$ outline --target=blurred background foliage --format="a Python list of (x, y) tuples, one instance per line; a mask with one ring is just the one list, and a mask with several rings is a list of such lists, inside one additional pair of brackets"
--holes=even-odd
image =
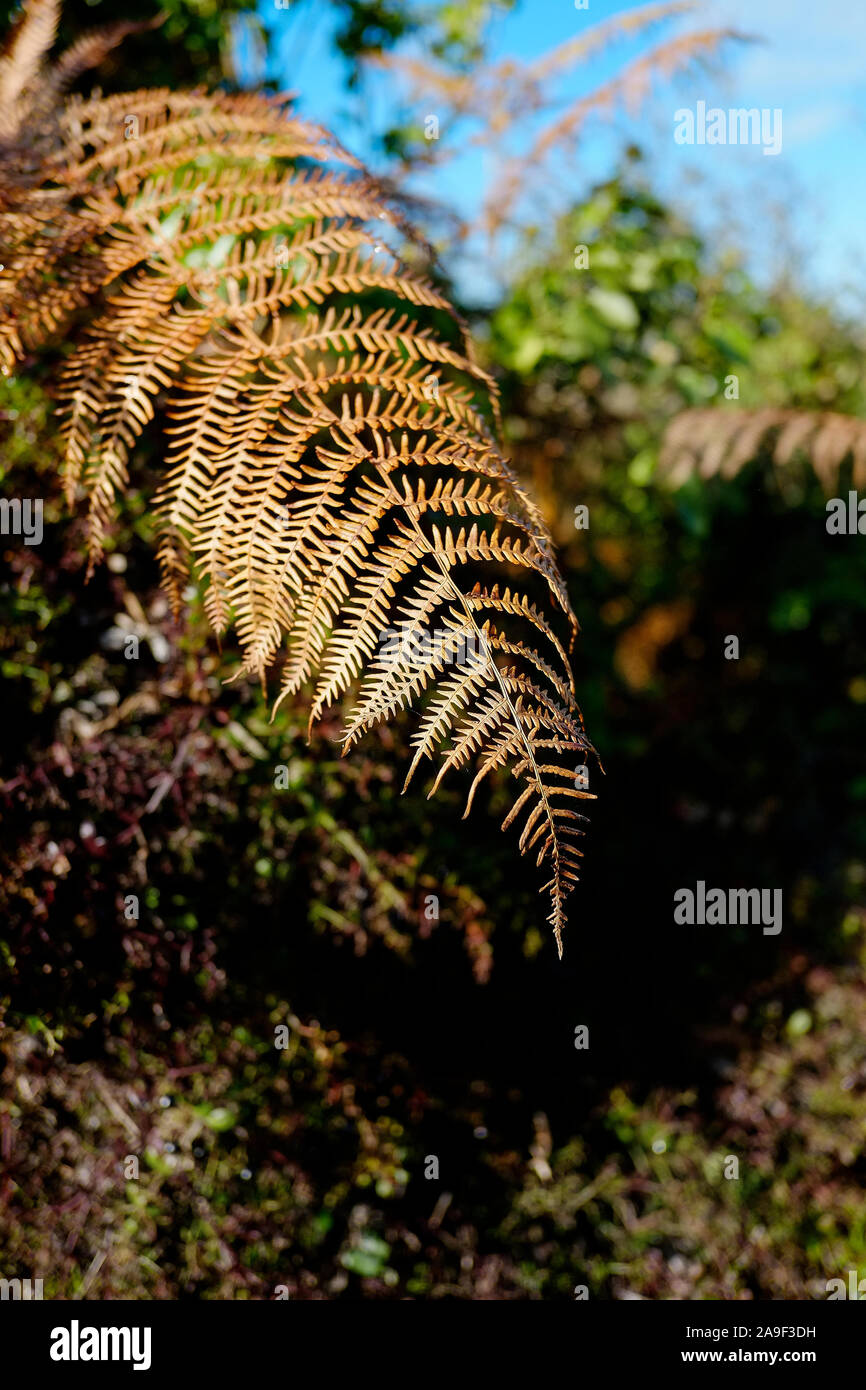
[[(64, 0), (58, 42), (65, 48), (90, 27), (112, 25), (120, 20), (149, 26), (130, 44), (107, 56), (96, 77), (104, 92), (124, 92), (139, 86), (222, 85), (239, 81), (237, 43), (245, 35), (259, 54), (265, 54), (268, 37), (292, 10), (292, 21), (307, 27), (328, 20), (337, 50), (346, 61), (346, 82), (357, 84), (362, 64), (406, 39), (419, 39), (430, 56), (460, 66), (476, 61), (483, 51), (484, 25), (494, 7), (489, 0), (428, 0), (296, 0), (264, 6), (253, 0), (165, 0), (157, 6), (152, 0), (124, 0), (121, 14), (113, 0)], [(0, 9), (3, 31), (18, 9), (17, 0), (1, 0)], [(80, 85), (84, 91), (93, 87), (93, 77), (84, 77)], [(159, 14), (163, 22), (152, 26)]]
[[(552, 524), (581, 628), (575, 664), (583, 711), (604, 764), (562, 966), (545, 931), (533, 873), (498, 829), (507, 799), (501, 785), (463, 826), (459, 791), (398, 798), (399, 725), (340, 760), (338, 711), (307, 745), (301, 704), (271, 714), (257, 688), (222, 683), (231, 672), (193, 599), (186, 624), (174, 626), (158, 589), (149, 501), (158, 439), (117, 524), (108, 561), (86, 587), (80, 521), (67, 517), (57, 488), (58, 442), (41, 361), (1, 385), (2, 472), (14, 495), (47, 498), (42, 546), (3, 537), (0, 649), (4, 682), (0, 979), (4, 1064), (0, 1122), (0, 1266), (5, 1277), (43, 1277), (46, 1296), (164, 1298), (358, 1298), (573, 1299), (576, 1285), (601, 1298), (810, 1298), (864, 1259), (866, 762), (860, 737), (866, 690), (866, 559), (857, 537), (827, 537), (823, 494), (805, 458), (781, 475), (761, 452), (734, 480), (693, 478), (674, 490), (657, 475), (666, 424), (687, 405), (780, 404), (864, 415), (861, 331), (787, 282), (759, 289), (735, 259), (721, 261), (648, 189), (634, 150), (616, 175), (524, 247), (506, 296), (474, 326), (503, 390), (507, 442)], [(103, 83), (227, 81), (225, 46), (232, 6), (168, 0), (169, 21), (112, 60)], [(672, 892), (701, 878), (711, 885), (783, 888), (784, 929), (675, 927)], [(358, 57), (397, 40), (415, 20), (411, 6), (339, 4), (346, 51)], [(441, 56), (463, 63), (478, 33), (439, 6)], [(67, 5), (68, 34), (106, 17), (107, 5)], [(723, 659), (728, 634), (740, 636), (740, 660)], [(123, 658), (128, 635), (140, 638), (140, 660)], [(589, 1027), (589, 1050), (574, 1047), (577, 1025)], [(439, 897), (439, 922), (425, 916), (428, 895)]]

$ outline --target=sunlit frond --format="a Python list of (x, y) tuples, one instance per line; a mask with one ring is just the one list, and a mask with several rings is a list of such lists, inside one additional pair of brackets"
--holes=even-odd
[[(506, 825), (525, 815), (519, 846), (550, 867), (551, 922), (558, 946), (579, 857), (574, 766), (591, 752), (575, 702), (566, 648), (577, 628), (546, 526), (497, 444), (497, 395), (454, 311), (423, 265), (423, 249), (370, 178), (330, 135), (296, 118), (285, 99), (144, 91), (104, 99), (67, 101), (24, 137), (12, 79), (5, 73), (10, 139), (0, 147), (0, 360), (7, 373), (30, 352), (64, 336), (72, 348), (58, 374), (69, 502), (85, 497), (91, 567), (99, 562), (117, 503), (131, 483), (141, 436), (157, 421), (169, 438), (165, 472), (155, 498), (163, 579), (177, 613), (191, 572), (203, 586), (205, 609), (217, 633), (234, 628), (242, 650), (241, 674), (280, 676), (280, 699), (312, 684), (311, 723), (338, 699), (349, 698), (344, 748), (402, 710), (418, 715), (409, 779), (429, 760), (443, 759), (440, 775), (479, 762), (469, 801), (486, 774), (509, 763), (519, 786)], [(23, 85), (52, 85), (28, 46)], [(32, 0), (43, 41), (53, 40), (52, 7)], [(67, 69), (101, 50), (99, 37), (67, 59)], [(393, 633), (410, 638), (393, 649)]]

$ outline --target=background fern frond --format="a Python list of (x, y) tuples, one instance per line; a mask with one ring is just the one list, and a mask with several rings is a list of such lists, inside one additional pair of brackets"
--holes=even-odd
[(660, 474), (676, 486), (694, 473), (703, 478), (734, 476), (764, 448), (778, 468), (786, 468), (799, 453), (808, 459), (827, 494), (838, 489), (842, 464), (851, 459), (853, 487), (866, 487), (866, 420), (836, 412), (817, 412), (767, 407), (752, 410), (694, 409), (684, 411), (673, 420), (666, 433), (660, 459)]

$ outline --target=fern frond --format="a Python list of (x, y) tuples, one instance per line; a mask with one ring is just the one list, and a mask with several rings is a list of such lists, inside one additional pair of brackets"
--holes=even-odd
[[(505, 826), (522, 819), (520, 847), (550, 867), (551, 923), (560, 952), (566, 900), (577, 865), (574, 769), (591, 751), (577, 706), (566, 648), (577, 629), (546, 525), (498, 446), (496, 385), (478, 363), (462, 322), (423, 268), (424, 250), (363, 169), (327, 133), (295, 118), (283, 100), (246, 95), (137, 92), (106, 99), (72, 100), (44, 117), (29, 153), (14, 138), (0, 145), (0, 220), (5, 268), (0, 277), (0, 348), (4, 369), (63, 334), (74, 346), (58, 374), (68, 501), (86, 498), (90, 566), (99, 561), (118, 497), (129, 484), (141, 435), (158, 418), (170, 442), (156, 498), (162, 578), (177, 613), (191, 572), (204, 587), (206, 613), (218, 634), (234, 628), (243, 654), (239, 674), (280, 677), (279, 701), (311, 684), (311, 726), (335, 702), (349, 696), (344, 752), (375, 726), (410, 708), (418, 716), (406, 786), (426, 760), (442, 759), (434, 783), (477, 762), (466, 811), (485, 777), (510, 764), (519, 787)], [(21, 126), (15, 93), (51, 80), (35, 51), (53, 38), (50, 5), (32, 0), (42, 36), (6, 83), (12, 132)], [(424, 638), (420, 649), (385, 650), (393, 632)], [(70, 55), (64, 71), (100, 49), (99, 37)]]
[(17, 132), (25, 94), (34, 85), (56, 36), (59, 14), (59, 0), (30, 0), (11, 29), (0, 53), (0, 138), (6, 139)]
[[(519, 215), (522, 206), (531, 207), (536, 218), (544, 181), (551, 181), (551, 161), (554, 154), (560, 163), (573, 155), (577, 138), (591, 116), (606, 116), (623, 104), (633, 116), (649, 96), (655, 75), (669, 79), (715, 55), (731, 39), (742, 41), (746, 36), (730, 29), (683, 33), (655, 46), (605, 83), (575, 99), (562, 79), (575, 77), (574, 70), (622, 38), (631, 38), (694, 9), (692, 0), (665, 0), (655, 4), (645, 4), (600, 21), (534, 60), (508, 59), (474, 64), (458, 74), (440, 61), (396, 51), (379, 54), (371, 62), (403, 78), (408, 104), (417, 111), (438, 111), (442, 127), (460, 133), (455, 141), (426, 141), (415, 157), (437, 165), (470, 147), (483, 147), (488, 161), (492, 155), (499, 171), (484, 199), (481, 221), (491, 237)], [(533, 132), (530, 141), (521, 140), (527, 131)]]
[(675, 418), (665, 434), (660, 460), (660, 475), (676, 486), (694, 474), (704, 478), (734, 476), (763, 449), (767, 449), (775, 466), (785, 470), (799, 453), (808, 459), (828, 496), (839, 488), (840, 470), (846, 459), (851, 458), (853, 487), (866, 487), (866, 421), (836, 412), (815, 412), (767, 407), (752, 410), (712, 408), (686, 410)]
[(53, 107), (59, 95), (84, 73), (94, 68), (127, 37), (159, 26), (166, 17), (160, 13), (149, 21), (122, 21), (92, 29), (69, 47), (54, 63), (48, 64), (48, 55), (56, 36), (59, 18), (60, 0), (27, 0), (0, 53), (0, 141), (12, 140), (35, 122), (50, 120)]
[(550, 169), (550, 156), (556, 151), (560, 156), (572, 150), (589, 117), (599, 113), (609, 113), (623, 104), (633, 117), (649, 97), (655, 77), (662, 74), (667, 80), (715, 54), (726, 40), (744, 37), (730, 30), (708, 30), (679, 36), (665, 42), (634, 61), (598, 89), (576, 100), (538, 135), (527, 151), (516, 158), (506, 160), (502, 174), (495, 182), (485, 204), (484, 221), (490, 235), (501, 227), (507, 213), (538, 179), (540, 172)]

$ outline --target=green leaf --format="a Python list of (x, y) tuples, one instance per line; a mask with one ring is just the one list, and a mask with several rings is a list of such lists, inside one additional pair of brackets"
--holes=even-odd
[(607, 290), (595, 286), (588, 293), (587, 298), (601, 318), (611, 327), (619, 329), (635, 329), (639, 322), (639, 315), (633, 300), (627, 295), (619, 291)]

